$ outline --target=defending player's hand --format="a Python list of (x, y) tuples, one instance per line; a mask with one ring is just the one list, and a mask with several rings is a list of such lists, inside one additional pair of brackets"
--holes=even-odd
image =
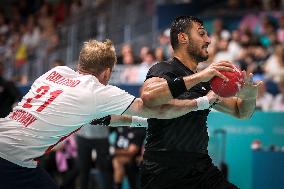
[(210, 106), (211, 105), (218, 103), (222, 101), (222, 98), (215, 93), (211, 90), (207, 93), (206, 97), (207, 95), (209, 102)]
[(251, 99), (255, 100), (257, 96), (259, 86), (262, 85), (262, 81), (259, 81), (256, 83), (253, 82), (253, 75), (252, 73), (248, 74), (244, 71), (241, 72), (243, 73), (245, 82), (243, 87), (242, 88), (237, 94), (236, 96), (244, 100), (248, 100)]
[(225, 80), (225, 81), (229, 81), (229, 79), (227, 77), (220, 73), (220, 71), (228, 71), (233, 72), (234, 70), (233, 64), (228, 61), (221, 61), (219, 62), (210, 64), (207, 68), (198, 73), (199, 74), (201, 75), (203, 83), (204, 82), (206, 82), (210, 80), (214, 77), (216, 76), (221, 78)]
[(92, 120), (90, 124), (92, 125), (96, 125), (107, 126), (109, 125), (111, 120), (111, 116), (110, 115), (99, 119), (96, 119)]

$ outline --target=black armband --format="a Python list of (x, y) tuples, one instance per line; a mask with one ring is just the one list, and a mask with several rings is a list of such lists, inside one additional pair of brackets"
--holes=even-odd
[(110, 125), (111, 117), (110, 115), (99, 119), (96, 119), (92, 120), (90, 124), (92, 125), (96, 125), (109, 126)]
[(187, 91), (187, 89), (185, 83), (183, 79), (183, 77), (180, 77), (172, 79), (167, 79), (167, 82), (171, 93), (174, 99), (175, 98), (176, 98), (182, 94)]

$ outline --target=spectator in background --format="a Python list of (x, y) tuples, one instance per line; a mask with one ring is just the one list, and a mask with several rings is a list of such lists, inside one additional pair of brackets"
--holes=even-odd
[(0, 34), (2, 35), (6, 35), (9, 30), (9, 28), (7, 24), (6, 25), (6, 21), (3, 13), (1, 11), (0, 16)]
[(54, 17), (56, 24), (61, 24), (64, 22), (66, 15), (67, 17), (67, 12), (68, 12), (66, 3), (64, 2), (67, 2), (63, 0), (59, 0), (56, 4), (56, 5), (53, 6), (54, 12)]
[(80, 0), (73, 0), (71, 4), (70, 11), (71, 16), (73, 16), (79, 14), (82, 10), (83, 6), (82, 5), (82, 1)]
[(133, 64), (137, 63), (134, 61), (136, 60), (135, 57), (133, 50), (130, 44), (127, 43), (122, 46), (120, 57), (119, 55), (117, 59), (117, 64), (123, 64), (130, 65), (128, 64)]
[(125, 176), (127, 176), (131, 189), (138, 189), (138, 173), (139, 171), (137, 159), (141, 156), (142, 147), (144, 142), (145, 136), (145, 128), (117, 127), (117, 135), (115, 145), (115, 150), (113, 156), (113, 160), (112, 160), (114, 171), (114, 179), (115, 189), (122, 189), (122, 183)]
[(163, 49), (159, 47), (158, 46), (155, 50), (155, 57), (157, 62), (163, 61), (167, 59), (166, 58), (164, 54)]
[(230, 62), (234, 63), (233, 57), (229, 50), (228, 49), (229, 43), (228, 39), (222, 38), (221, 38), (218, 43), (218, 50), (214, 57), (213, 62), (217, 62), (225, 60)]
[(109, 133), (109, 128), (102, 126), (96, 126), (89, 124), (82, 126), (81, 131), (78, 131), (77, 135), (78, 157), (79, 175), (80, 185), (80, 189), (88, 189), (89, 180), (90, 176), (90, 171), (92, 167), (92, 153), (96, 150), (96, 164), (102, 175), (103, 179), (103, 184), (105, 187), (105, 189), (112, 189), (113, 182), (111, 158), (109, 152), (109, 143), (108, 139)]
[(75, 140), (73, 135), (71, 135), (65, 140), (61, 143), (59, 143), (55, 149), (55, 158), (57, 169), (59, 173), (61, 178), (61, 182), (59, 183), (60, 189), (75, 189), (76, 187), (76, 180), (78, 173), (77, 165), (76, 162), (77, 152), (77, 148)]
[(275, 80), (277, 84), (278, 88), (280, 92), (280, 93), (276, 95), (272, 104), (272, 110), (275, 111), (284, 111), (284, 73), (280, 73), (282, 74), (278, 74), (275, 78)]
[(14, 69), (15, 73), (14, 73), (16, 77), (16, 81), (20, 82), (19, 83), (24, 85), (28, 83), (28, 61), (27, 46), (22, 42), (20, 33), (18, 33), (14, 35), (13, 43), (12, 44)]
[(279, 19), (279, 27), (277, 31), (277, 38), (279, 42), (283, 44), (284, 42), (284, 15), (282, 15)]
[(261, 37), (260, 35), (260, 40), (261, 44), (265, 46), (265, 47), (269, 47), (275, 44), (276, 27), (276, 23), (275, 22), (272, 18), (267, 15), (264, 15), (261, 19), (261, 27), (259, 33), (260, 31)]
[(158, 37), (159, 46), (157, 46), (163, 50), (164, 57), (167, 59), (168, 59), (172, 57), (172, 49), (170, 43), (170, 29), (167, 29), (163, 31)]
[(22, 96), (20, 92), (12, 81), (10, 81), (6, 80), (3, 76), (4, 71), (4, 65), (1, 61), (0, 64), (0, 118), (4, 118), (5, 117), (11, 112), (13, 104), (14, 104), (20, 100)]
[(231, 32), (231, 40), (229, 41), (228, 50), (231, 55), (233, 60), (235, 61), (239, 56), (239, 51), (240, 53), (242, 46), (241, 48), (240, 41), (240, 34), (239, 30), (235, 30)]
[(264, 74), (263, 66), (269, 56), (269, 55), (266, 48), (258, 42), (254, 43), (256, 44), (253, 44), (249, 47), (250, 51), (250, 56), (252, 61), (251, 64), (248, 64), (247, 71), (249, 73), (257, 74), (262, 75)]
[(125, 65), (125, 68), (120, 76), (121, 82), (131, 83), (135, 83), (137, 82), (138, 74), (137, 66), (135, 66), (137, 62), (136, 61), (135, 56), (133, 52), (133, 50), (130, 44), (124, 44), (121, 51), (121, 56), (116, 60), (118, 60), (118, 64), (122, 64)]
[(268, 92), (267, 92), (266, 88), (266, 84), (264, 81), (263, 83), (259, 88), (257, 97), (256, 102), (256, 109), (262, 111), (270, 111), (271, 109), (272, 104), (273, 100), (273, 95)]
[(56, 28), (54, 15), (52, 13), (52, 6), (49, 4), (45, 2), (41, 7), (39, 11), (38, 12), (38, 20), (39, 26), (41, 29), (41, 35), (39, 43), (36, 54), (37, 58), (36, 64), (38, 72), (36, 76), (40, 76), (40, 75), (48, 70), (50, 66), (49, 64), (55, 59), (59, 57), (56, 57), (56, 49), (59, 43), (59, 37)]
[(279, 74), (280, 73), (284, 72), (284, 45), (282, 44), (278, 44), (280, 45), (277, 45), (273, 54), (271, 55), (270, 56), (264, 64), (264, 70), (266, 75), (270, 78), (274, 77), (274, 76)]
[(27, 64), (29, 65), (29, 69), (28, 71), (30, 80), (34, 78), (35, 78), (34, 73), (34, 72), (36, 68), (35, 64), (36, 54), (36, 50), (39, 44), (41, 37), (41, 33), (39, 27), (37, 26), (36, 19), (34, 15), (30, 15), (29, 17), (28, 15), (27, 21), (24, 26), (24, 30), (22, 38), (22, 43), (26, 46), (27, 50)]
[(211, 48), (215, 48), (218, 47), (218, 43), (220, 39), (221, 39), (223, 34), (227, 35), (224, 33), (228, 33), (228, 31), (224, 29), (224, 27), (223, 20), (219, 18), (216, 18), (213, 22), (213, 30), (210, 36), (211, 40), (211, 43), (213, 47)]
[(150, 50), (151, 49), (147, 46), (144, 46), (140, 48), (139, 58), (139, 62), (144, 62), (145, 60), (145, 58), (147, 54)]
[(139, 83), (143, 83), (146, 78), (146, 76), (150, 68), (151, 67), (158, 61), (156, 60), (154, 52), (151, 50), (147, 52), (145, 56), (144, 60), (137, 68), (138, 75), (137, 76), (137, 81), (135, 82)]

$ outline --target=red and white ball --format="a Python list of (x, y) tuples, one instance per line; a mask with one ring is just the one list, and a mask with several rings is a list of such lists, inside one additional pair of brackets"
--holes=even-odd
[(235, 66), (234, 65), (234, 70), (233, 72), (225, 71), (220, 71), (220, 73), (226, 76), (229, 80), (228, 82), (217, 76), (211, 79), (210, 84), (213, 91), (218, 95), (222, 97), (230, 97), (234, 96), (240, 91), (244, 84), (244, 78), (243, 74), (240, 69)]

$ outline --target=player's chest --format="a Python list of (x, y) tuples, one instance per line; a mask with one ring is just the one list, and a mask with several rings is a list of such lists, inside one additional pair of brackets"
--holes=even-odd
[(210, 86), (205, 84), (206, 83), (200, 83), (194, 86), (186, 92), (181, 95), (180, 95), (178, 99), (192, 99), (204, 96), (210, 91)]

